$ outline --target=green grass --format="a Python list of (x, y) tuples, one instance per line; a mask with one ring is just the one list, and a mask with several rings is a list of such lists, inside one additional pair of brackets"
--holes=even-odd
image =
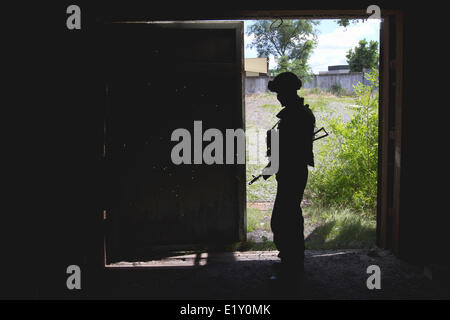
[[(374, 247), (376, 236), (376, 222), (374, 217), (346, 208), (336, 208), (320, 207), (316, 205), (303, 207), (303, 214), (305, 218), (305, 228), (311, 225), (315, 228), (305, 239), (305, 247), (309, 250), (338, 249), (350, 249), (369, 248)], [(270, 231), (270, 224), (271, 210), (266, 211), (247, 207), (247, 231), (251, 232), (258, 229), (262, 229)], [(247, 241), (233, 245), (232, 250), (239, 251), (253, 251), (276, 250), (274, 243), (263, 237), (263, 241), (259, 242)]]
[(251, 232), (258, 229), (270, 230), (270, 217), (271, 213), (269, 210), (269, 212), (261, 210), (255, 208), (251, 208), (247, 207), (247, 232)]
[[(265, 181), (262, 177), (257, 181), (251, 185), (247, 185), (247, 201), (253, 202), (260, 201), (274, 201), (277, 186), (276, 182), (275, 177), (271, 177)], [(253, 179), (252, 175), (258, 175), (266, 165), (248, 164), (246, 169), (247, 171), (247, 183)]]
[(306, 96), (305, 99), (305, 104), (309, 104), (310, 109), (314, 112), (329, 112), (334, 111), (326, 107), (331, 103), (336, 102), (346, 104), (355, 104), (355, 100), (353, 98), (349, 97), (345, 97), (325, 96)]
[(366, 248), (374, 246), (376, 237), (376, 222), (375, 217), (358, 212), (353, 211), (347, 208), (325, 208), (316, 206), (312, 206), (304, 209), (304, 215), (310, 218), (312, 223), (319, 226), (306, 238), (305, 244), (307, 249), (332, 249), (355, 248)]
[(259, 107), (274, 114), (276, 114), (282, 109), (281, 105), (277, 104), (278, 105), (272, 104), (262, 104), (264, 105), (260, 105)]
[(263, 242), (256, 242), (248, 241), (237, 244), (234, 246), (233, 251), (268, 251), (277, 250), (275, 245), (273, 242), (263, 238)]
[(321, 96), (326, 96), (345, 97), (349, 97), (353, 98), (355, 94), (350, 94), (345, 91), (344, 91), (339, 95), (338, 95), (330, 90), (315, 88), (307, 89), (303, 88), (297, 92), (301, 96), (314, 96), (312, 95)]
[[(270, 224), (271, 210), (261, 210), (254, 208), (247, 207), (247, 232), (251, 232), (259, 229), (270, 231)], [(236, 251), (259, 251), (276, 250), (275, 244), (271, 241), (264, 237), (262, 237), (262, 242), (247, 241), (235, 244), (233, 248)]]

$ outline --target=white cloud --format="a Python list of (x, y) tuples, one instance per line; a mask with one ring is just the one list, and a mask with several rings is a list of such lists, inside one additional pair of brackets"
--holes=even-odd
[(347, 28), (339, 27), (328, 33), (320, 34), (318, 37), (318, 45), (311, 56), (309, 63), (315, 73), (322, 71), (326, 71), (329, 65), (343, 64), (347, 64), (346, 57), (348, 50), (357, 46), (359, 41), (365, 38), (369, 40), (378, 39), (379, 33), (379, 20), (367, 20), (367, 21), (349, 25)]
[(247, 45), (251, 43), (255, 37), (254, 34), (247, 35), (247, 33), (245, 33), (244, 36), (244, 43), (247, 49)]

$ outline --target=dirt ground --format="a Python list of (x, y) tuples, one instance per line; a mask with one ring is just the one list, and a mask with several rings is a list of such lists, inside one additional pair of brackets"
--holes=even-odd
[(245, 96), (245, 105), (246, 123), (251, 124), (257, 124), (262, 128), (270, 129), (278, 120), (274, 114), (259, 107), (262, 105), (268, 104), (275, 105), (280, 105), (275, 95), (270, 95), (250, 94)]
[[(304, 281), (289, 288), (275, 284), (268, 280), (273, 273), (273, 264), (278, 260), (276, 251), (209, 253), (172, 257), (157, 261), (142, 263), (119, 263), (107, 271), (110, 298), (169, 299), (281, 299), (439, 299), (450, 299), (450, 292), (435, 286), (424, 275), (423, 269), (400, 260), (387, 251), (379, 249), (371, 250), (328, 250), (322, 251), (306, 250)], [(381, 272), (381, 289), (368, 290), (366, 283), (368, 278), (367, 269), (369, 265), (379, 265)]]

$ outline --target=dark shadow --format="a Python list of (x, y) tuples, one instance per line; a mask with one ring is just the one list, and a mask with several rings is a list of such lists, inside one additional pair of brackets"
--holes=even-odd
[(200, 265), (201, 257), (201, 253), (199, 252), (195, 254), (197, 255), (196, 256), (194, 262), (194, 266), (198, 267)]
[(341, 228), (337, 236), (332, 240), (328, 242), (331, 248), (359, 248), (372, 247), (375, 245), (376, 235), (376, 229), (365, 226), (362, 225), (360, 221), (356, 221), (345, 225)]
[(374, 247), (376, 235), (376, 229), (362, 225), (360, 221), (356, 221), (344, 224), (340, 227), (338, 234), (332, 239), (326, 240), (328, 236), (336, 224), (336, 221), (331, 221), (315, 228), (308, 236), (305, 240), (305, 244), (308, 249), (334, 249), (357, 248), (369, 248)]
[[(194, 255), (193, 264), (196, 267), (223, 262), (231, 263), (235, 261), (234, 254), (233, 245), (217, 244), (213, 244), (208, 246), (201, 245), (195, 246), (186, 246), (182, 250), (180, 246), (176, 249), (168, 249), (163, 247), (158, 249), (155, 249), (149, 252), (143, 252), (138, 254), (139, 260), (134, 256), (131, 256), (130, 260), (125, 260), (119, 263), (114, 263), (107, 265), (110, 268), (119, 267), (121, 266), (131, 268), (137, 267), (141, 269), (147, 266), (159, 266), (164, 267), (164, 262), (171, 258), (175, 258), (181, 261), (191, 260)], [(181, 264), (179, 267), (183, 268), (187, 267)], [(206, 258), (206, 262), (201, 261)]]
[(312, 246), (317, 247), (325, 244), (325, 240), (327, 236), (331, 231), (335, 224), (334, 220), (333, 222), (328, 222), (315, 228), (305, 239), (305, 244), (306, 248), (308, 248)]
[[(306, 250), (305, 255), (305, 269), (303, 282), (296, 284), (290, 283), (290, 287), (277, 286), (268, 281), (272, 271), (272, 264), (278, 260), (275, 253), (268, 259), (260, 259), (257, 254), (236, 258), (231, 253), (221, 253), (213, 250), (210, 260), (206, 265), (186, 268), (158, 268), (110, 271), (99, 286), (103, 289), (100, 298), (135, 299), (209, 299), (252, 299), (256, 300), (273, 299), (402, 299), (406, 298), (421, 299), (450, 298), (449, 294), (432, 287), (424, 276), (422, 268), (409, 265), (399, 260), (387, 251), (379, 250), (376, 255), (370, 254), (368, 250), (343, 250)], [(367, 265), (379, 265), (383, 271), (382, 284), (383, 290), (368, 290), (366, 286), (367, 276)]]
[(206, 266), (210, 266), (211, 264), (230, 263), (234, 263), (236, 260), (234, 256), (234, 252), (230, 251), (229, 246), (225, 245), (213, 245), (208, 248), (207, 255), (208, 255), (207, 259), (207, 262)]

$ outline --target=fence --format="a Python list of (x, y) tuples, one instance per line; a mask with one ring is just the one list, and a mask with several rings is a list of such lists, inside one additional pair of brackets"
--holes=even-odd
[(352, 94), (355, 92), (353, 86), (358, 84), (359, 81), (364, 84), (368, 84), (368, 82), (365, 78), (363, 72), (353, 72), (349, 73), (339, 73), (325, 74), (313, 75), (311, 81), (303, 83), (303, 88), (318, 88), (324, 90), (328, 90), (334, 85), (339, 85), (349, 93)]
[(245, 94), (258, 93), (264, 93), (268, 91), (267, 86), (270, 79), (268, 76), (259, 76), (257, 77), (245, 77)]
[[(364, 76), (364, 72), (352, 72), (350, 73), (336, 73), (313, 75), (311, 80), (303, 83), (302, 87), (309, 89), (314, 88), (318, 88), (324, 90), (328, 90), (332, 88), (332, 86), (338, 84), (349, 93), (352, 94), (355, 92), (353, 86), (358, 84), (360, 82), (366, 85), (368, 84), (368, 80)], [(264, 93), (268, 91), (267, 87), (268, 83), (271, 79), (271, 77), (263, 76), (259, 76), (257, 77), (245, 77), (245, 94), (258, 93)]]

